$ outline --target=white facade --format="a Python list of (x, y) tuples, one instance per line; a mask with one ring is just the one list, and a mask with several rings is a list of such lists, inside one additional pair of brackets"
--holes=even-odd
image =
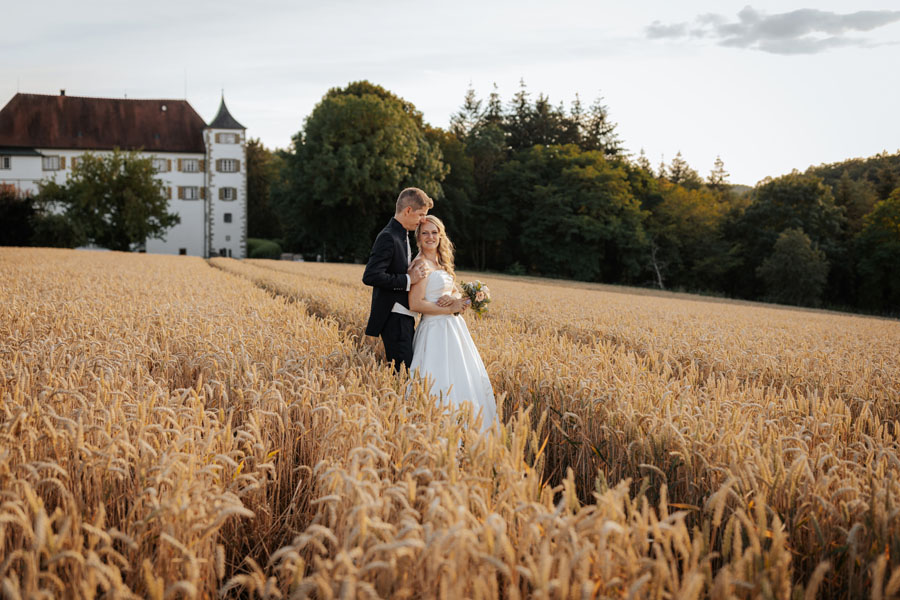
[(247, 211), (246, 141), (244, 131), (231, 129), (218, 129), (210, 127), (205, 130), (204, 139), (208, 153), (209, 220), (208, 235), (212, 252), (227, 256), (246, 257)]
[(8, 185), (13, 187), (20, 193), (33, 194), (38, 191), (37, 182), (49, 175), (42, 170), (42, 157), (33, 155), (3, 155), (0, 160), (0, 185)]
[(164, 254), (184, 254), (192, 256), (209, 256), (208, 247), (205, 241), (206, 205), (208, 195), (206, 191), (205, 154), (168, 153), (153, 153), (151, 157), (160, 161), (165, 161), (165, 165), (160, 164), (166, 171), (158, 170), (157, 176), (166, 188), (170, 211), (179, 215), (180, 223), (174, 226), (166, 232), (163, 239), (146, 239), (146, 249), (147, 253)]
[[(147, 253), (180, 254), (206, 257), (217, 254), (239, 258), (246, 258), (247, 197), (246, 132), (228, 113), (223, 101), (213, 125), (217, 123), (225, 126), (217, 128), (208, 125), (203, 131), (204, 152), (140, 152), (139, 156), (154, 159), (158, 178), (165, 188), (170, 211), (179, 215), (181, 221), (165, 233), (163, 239), (147, 239), (145, 245)], [(52, 180), (61, 185), (65, 183), (79, 157), (87, 152), (97, 155), (109, 154), (110, 150), (71, 149), (28, 147), (0, 147), (0, 185), (8, 185), (25, 194), (36, 194), (42, 181)]]

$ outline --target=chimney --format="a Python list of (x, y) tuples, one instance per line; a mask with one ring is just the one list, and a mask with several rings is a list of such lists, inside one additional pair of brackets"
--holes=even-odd
[(65, 96), (66, 94), (65, 89), (60, 89), (60, 96)]

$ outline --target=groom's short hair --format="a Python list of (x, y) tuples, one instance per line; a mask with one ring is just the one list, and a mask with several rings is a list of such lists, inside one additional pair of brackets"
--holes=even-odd
[(400, 213), (408, 206), (412, 207), (416, 210), (424, 208), (432, 209), (433, 205), (433, 200), (421, 189), (413, 187), (409, 187), (401, 191), (398, 197), (396, 204), (395, 212)]

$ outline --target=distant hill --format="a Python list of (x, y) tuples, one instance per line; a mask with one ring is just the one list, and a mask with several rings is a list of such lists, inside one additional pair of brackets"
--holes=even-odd
[(753, 186), (746, 185), (740, 184), (733, 184), (730, 189), (739, 197), (744, 196), (748, 194), (754, 189)]
[(871, 185), (881, 198), (886, 198), (894, 188), (900, 186), (900, 149), (892, 155), (885, 152), (866, 158), (854, 158), (839, 162), (810, 167), (806, 172), (822, 177), (827, 184), (835, 187), (846, 172), (850, 180), (858, 182), (865, 182)]

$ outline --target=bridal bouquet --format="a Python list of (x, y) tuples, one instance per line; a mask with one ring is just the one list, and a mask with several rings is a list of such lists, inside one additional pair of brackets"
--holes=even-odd
[(487, 310), (486, 306), (491, 302), (490, 288), (479, 280), (474, 281), (462, 283), (460, 287), (462, 291), (469, 299), (471, 303), (470, 305), (476, 315), (481, 315)]

